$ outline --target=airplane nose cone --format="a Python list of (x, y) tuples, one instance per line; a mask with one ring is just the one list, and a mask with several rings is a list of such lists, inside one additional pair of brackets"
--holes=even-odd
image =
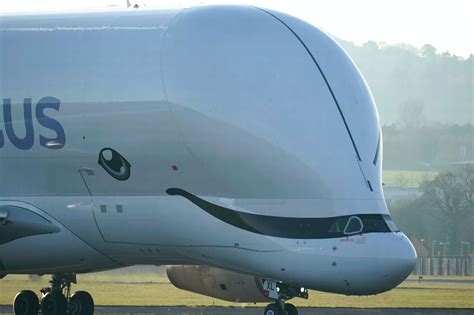
[(386, 258), (384, 265), (383, 276), (387, 281), (388, 286), (384, 289), (388, 290), (396, 286), (405, 280), (410, 274), (412, 272), (417, 260), (417, 256), (416, 251), (409, 239), (402, 233), (398, 233), (398, 234), (392, 245), (393, 246), (390, 257)]
[(410, 274), (413, 270), (417, 261), (417, 254), (415, 249), (413, 245), (409, 239), (404, 235), (403, 234), (403, 238), (404, 246), (405, 250), (402, 263), (406, 264), (406, 268), (409, 269)]
[(404, 279), (412, 272), (417, 260), (417, 256), (416, 251), (410, 240), (404, 235), (402, 237), (402, 243), (400, 251), (398, 260), (396, 263), (399, 269), (399, 273)]

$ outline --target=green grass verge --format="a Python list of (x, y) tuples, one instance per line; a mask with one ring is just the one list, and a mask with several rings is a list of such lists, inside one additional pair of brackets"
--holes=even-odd
[[(423, 275), (422, 277), (422, 281), (425, 280), (432, 280), (451, 281), (474, 281), (474, 276), (443, 276), (427, 275)], [(410, 280), (419, 280), (419, 276), (417, 275), (411, 275), (407, 278)]]
[[(164, 275), (154, 274), (126, 274), (128, 275), (97, 273), (99, 274), (79, 275), (78, 280), (79, 284), (73, 286), (73, 290), (88, 290), (93, 296), (97, 305), (174, 306), (182, 305), (191, 306), (246, 306), (245, 304), (224, 302), (216, 299), (180, 290), (171, 285)], [(309, 300), (294, 299), (292, 302), (296, 305), (302, 307), (339, 307), (362, 308), (474, 308), (474, 284), (457, 283), (405, 282), (398, 287), (391, 291), (374, 296), (358, 297), (340, 295), (311, 291)], [(48, 277), (41, 278), (37, 281), (31, 281), (25, 276), (9, 276), (0, 281), (0, 304), (9, 305), (17, 292), (23, 289), (30, 289), (36, 291), (43, 287), (48, 285)], [(256, 304), (263, 307), (265, 304)], [(470, 279), (465, 277), (461, 279)]]
[(417, 171), (395, 170), (384, 170), (382, 174), (383, 174), (383, 180), (385, 183), (385, 187), (391, 187), (414, 188), (418, 187), (423, 181), (435, 179), (434, 178), (439, 173), (434, 171)]

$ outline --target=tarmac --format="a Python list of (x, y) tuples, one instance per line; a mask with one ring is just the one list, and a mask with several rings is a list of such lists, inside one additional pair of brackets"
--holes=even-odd
[[(162, 315), (263, 315), (263, 308), (251, 307), (242, 308), (230, 307), (151, 307), (129, 306), (97, 306), (95, 310), (95, 314), (109, 315), (118, 314), (122, 315), (131, 314), (137, 315), (144, 314), (148, 315), (153, 314)], [(298, 308), (299, 314), (304, 315), (322, 314), (337, 315), (401, 315), (408, 314), (413, 315), (443, 315), (447, 314), (460, 315), (474, 315), (474, 309), (429, 309), (425, 308), (421, 309), (411, 308), (376, 308), (368, 309), (346, 308)], [(0, 315), (13, 315), (11, 306), (0, 306)]]

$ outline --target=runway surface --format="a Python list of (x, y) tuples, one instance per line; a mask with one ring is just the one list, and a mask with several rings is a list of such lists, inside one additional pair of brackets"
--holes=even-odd
[[(109, 307), (99, 306), (96, 309), (95, 314), (109, 315), (116, 314), (124, 315), (129, 314), (186, 315), (263, 315), (263, 308), (249, 307), (245, 308), (225, 307), (152, 307), (124, 306), (117, 307), (113, 306)], [(299, 308), (299, 314), (304, 315), (322, 314), (339, 315), (377, 315), (381, 314), (386, 315), (403, 315), (407, 314), (420, 315), (445, 315), (449, 314), (460, 315), (474, 315), (474, 309), (416, 309), (412, 308), (398, 309), (366, 309), (344, 308)], [(11, 312), (12, 306), (0, 306), (0, 315), (13, 315)]]

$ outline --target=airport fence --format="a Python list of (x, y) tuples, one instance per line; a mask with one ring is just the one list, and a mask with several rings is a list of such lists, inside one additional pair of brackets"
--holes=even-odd
[(422, 256), (417, 258), (417, 262), (413, 271), (412, 274), (417, 275), (454, 276), (474, 276), (474, 257), (432, 257), (424, 257)]

